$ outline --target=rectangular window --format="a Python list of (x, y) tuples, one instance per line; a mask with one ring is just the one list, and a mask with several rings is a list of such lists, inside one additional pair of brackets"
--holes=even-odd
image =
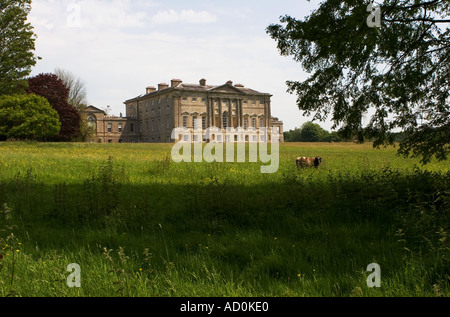
[(256, 119), (257, 118), (252, 118), (252, 127), (256, 128), (256, 121), (257, 123)]
[(248, 129), (248, 118), (244, 118), (244, 129)]
[(207, 122), (206, 118), (207, 119), (204, 115), (202, 118), (202, 128), (204, 129), (208, 128), (206, 126)]
[(260, 127), (265, 127), (265, 119), (264, 118), (260, 118)]
[(183, 116), (183, 127), (186, 128), (188, 127), (188, 116)]
[(108, 123), (108, 127), (107, 130), (108, 128), (108, 133), (111, 133), (112, 131), (112, 123)]
[(196, 123), (197, 119), (197, 116), (193, 116), (193, 128), (196, 129), (197, 127), (197, 121)]
[(123, 125), (124, 124), (120, 123), (118, 125), (118, 130), (121, 134), (123, 130)]
[(130, 124), (130, 132), (133, 133), (134, 133), (135, 129), (134, 128), (134, 124)]
[(197, 102), (197, 98), (195, 97), (193, 97), (192, 100), (192, 102)]

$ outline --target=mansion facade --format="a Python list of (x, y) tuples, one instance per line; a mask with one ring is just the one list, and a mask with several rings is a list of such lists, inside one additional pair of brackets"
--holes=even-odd
[[(144, 94), (124, 102), (127, 115), (118, 117), (107, 116), (104, 111), (92, 106), (88, 107), (85, 111), (89, 126), (94, 129), (94, 137), (89, 141), (107, 143), (173, 143), (172, 132), (175, 128), (185, 128), (191, 131), (198, 128), (197, 124), (201, 122), (203, 131), (211, 127), (216, 127), (225, 133), (227, 128), (242, 128), (246, 130), (266, 128), (267, 134), (258, 136), (260, 141), (271, 141), (271, 128), (277, 128), (279, 141), (283, 143), (283, 123), (271, 115), (271, 95), (267, 93), (262, 93), (239, 84), (234, 84), (230, 80), (222, 85), (208, 85), (205, 79), (201, 79), (198, 84), (185, 84), (182, 80), (172, 79), (170, 85), (162, 83), (155, 87), (147, 87)], [(258, 141), (246, 135), (245, 139), (233, 141), (242, 142)], [(210, 140), (192, 140), (195, 142), (210, 141)]]

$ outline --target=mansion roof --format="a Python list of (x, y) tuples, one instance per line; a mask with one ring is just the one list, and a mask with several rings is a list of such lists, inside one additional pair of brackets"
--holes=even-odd
[(183, 92), (181, 91), (192, 92), (217, 93), (232, 93), (245, 95), (260, 96), (272, 96), (267, 93), (262, 93), (253, 89), (247, 88), (240, 84), (233, 85), (232, 81), (228, 81), (227, 83), (220, 85), (206, 85), (206, 80), (204, 79), (200, 80), (199, 84), (192, 84), (184, 83), (180, 80), (173, 79), (171, 86), (164, 84), (158, 84), (158, 90), (153, 87), (147, 87), (146, 93), (126, 101), (128, 102), (151, 96), (156, 95), (170, 91), (176, 91)]

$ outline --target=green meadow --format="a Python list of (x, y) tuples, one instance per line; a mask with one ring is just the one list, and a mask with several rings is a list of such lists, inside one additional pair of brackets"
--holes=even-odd
[[(345, 297), (354, 296), (385, 297), (450, 296), (449, 258), (450, 161), (436, 162), (422, 166), (418, 160), (396, 156), (396, 148), (373, 149), (371, 144), (335, 143), (288, 143), (280, 145), (278, 173), (262, 174), (259, 169), (266, 163), (176, 163), (171, 160), (172, 144), (68, 144), (7, 142), (0, 145), (0, 296), (49, 297), (182, 297), (187, 296), (226, 297)], [(322, 156), (323, 162), (319, 168), (296, 169), (295, 160), (297, 156)], [(81, 269), (81, 287), (67, 287), (67, 265), (77, 262)], [(380, 287), (369, 287), (367, 265), (375, 262), (381, 267)]]

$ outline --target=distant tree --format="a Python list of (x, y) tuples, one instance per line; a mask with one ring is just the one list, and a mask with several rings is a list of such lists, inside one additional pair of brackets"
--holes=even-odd
[(53, 109), (49, 103), (45, 98), (32, 94), (28, 95), (0, 96), (0, 140), (14, 139), (25, 140), (36, 140), (43, 141), (58, 134), (60, 130), (61, 125), (57, 111)]
[(0, 95), (9, 95), (25, 92), (27, 85), (26, 77), (30, 74), (32, 66), (36, 65), (36, 58), (34, 54), (36, 37), (33, 32), (33, 28), (26, 20), (31, 8), (31, 0), (0, 0)]
[(326, 130), (325, 130), (319, 125), (309, 121), (302, 125), (300, 136), (301, 134), (301, 142), (321, 142), (328, 133)]
[(41, 74), (28, 79), (29, 88), (28, 89), (28, 93), (32, 93), (46, 98), (52, 107), (58, 112), (61, 124), (61, 129), (58, 135), (51, 139), (51, 141), (70, 141), (77, 137), (80, 131), (80, 126), (81, 116), (77, 109), (72, 106), (68, 103), (69, 94), (69, 90), (66, 86), (63, 81), (59, 79), (57, 75), (53, 74)]
[[(270, 25), (266, 30), (276, 42), (281, 55), (293, 57), (310, 75), (305, 81), (287, 81), (288, 91), (297, 95), (297, 106), (307, 115), (313, 114), (318, 121), (330, 118), (346, 137), (355, 136), (362, 142), (366, 136), (372, 139), (375, 147), (393, 144), (396, 131), (404, 132), (399, 148), (399, 155), (420, 157), (423, 163), (428, 163), (433, 156), (440, 160), (445, 160), (450, 152), (450, 32), (449, 24), (450, 0), (379, 0), (376, 9), (372, 12), (374, 0), (324, 0), (305, 19), (297, 19), (287, 15), (280, 18), (281, 24)], [(371, 117), (367, 124), (363, 124), (364, 115), (370, 113)], [(380, 23), (372, 23), (378, 19)]]
[(337, 131), (329, 132), (321, 127), (321, 126), (310, 121), (308, 121), (300, 128), (296, 128), (293, 130), (285, 131), (284, 134), (285, 142), (340, 142), (344, 140)]
[(329, 142), (339, 142), (343, 141), (343, 139), (339, 134), (337, 131), (333, 131), (331, 132), (330, 132), (324, 141)]
[(60, 68), (56, 68), (55, 73), (59, 79), (61, 79), (69, 90), (69, 94), (68, 101), (70, 105), (71, 105), (80, 111), (82, 111), (86, 108), (88, 104), (87, 97), (87, 90), (85, 84), (81, 78), (77, 77), (72, 73), (68, 71), (64, 70)]
[(293, 130), (286, 131), (284, 132), (285, 142), (301, 142), (301, 130), (300, 128), (296, 128)]

